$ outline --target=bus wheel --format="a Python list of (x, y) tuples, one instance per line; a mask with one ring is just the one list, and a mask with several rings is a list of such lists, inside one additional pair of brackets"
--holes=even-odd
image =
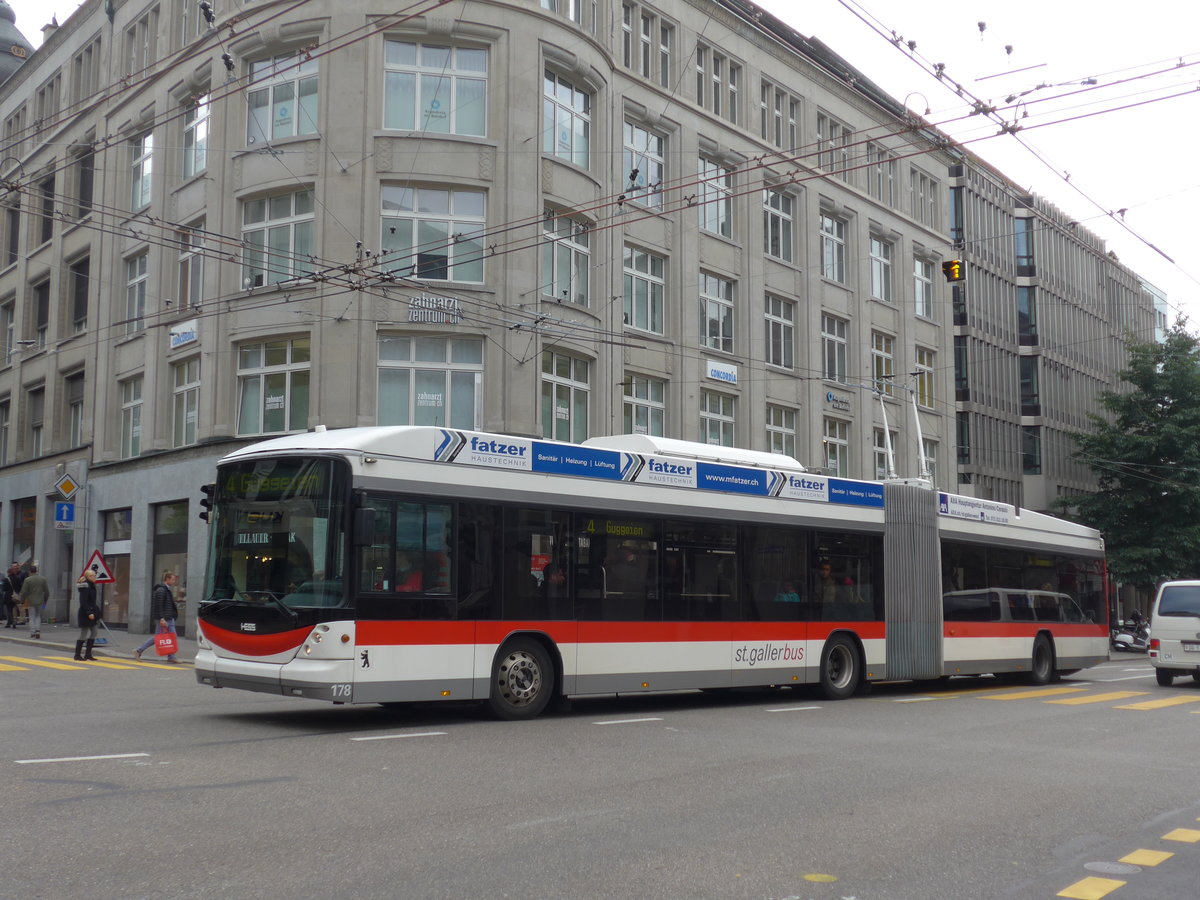
[(852, 640), (845, 636), (840, 635), (831, 638), (826, 644), (822, 657), (820, 671), (820, 684), (822, 692), (827, 699), (834, 700), (846, 699), (855, 693), (861, 679), (861, 666), (857, 649)]
[(1035, 640), (1033, 648), (1032, 659), (1028, 679), (1029, 683), (1036, 685), (1044, 685), (1050, 682), (1054, 674), (1054, 655), (1049, 640), (1043, 635), (1039, 635)]
[(1157, 683), (1161, 686), (1168, 687), (1172, 685), (1175, 673), (1170, 670), (1156, 667), (1155, 671)]
[(508, 720), (532, 719), (541, 713), (551, 699), (554, 685), (554, 671), (547, 652), (536, 640), (517, 638), (506, 645), (494, 664), (488, 706), (497, 718)]

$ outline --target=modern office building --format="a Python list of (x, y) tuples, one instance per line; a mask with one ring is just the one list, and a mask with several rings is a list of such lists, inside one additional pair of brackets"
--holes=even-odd
[[(955, 439), (990, 385), (955, 401), (955, 336), (993, 339), (994, 320), (956, 324), (940, 263), (951, 256), (949, 190), (967, 178), (963, 154), (815, 38), (806, 38), (745, 0), (435, 0), (402, 8), (370, 1), (88, 0), (0, 85), (0, 337), (0, 553), (39, 562), (53, 585), (52, 613), (65, 614), (76, 575), (98, 551), (117, 580), (106, 588), (108, 622), (146, 629), (150, 586), (165, 567), (179, 571), (193, 598), (202, 593), (205, 526), (198, 518), (200, 491), (221, 455), (254, 439), (317, 427), (418, 423), (567, 439), (630, 431), (790, 454), (812, 468), (860, 478), (928, 476), (942, 490), (957, 487)], [(1001, 313), (1012, 364), (1002, 377), (1010, 406), (1027, 353), (1051, 374), (1060, 350), (1018, 339), (1016, 306)], [(1014, 455), (1036, 412), (1013, 407), (1003, 417)], [(1053, 214), (1033, 200), (1006, 213), (1014, 220)], [(967, 473), (1022, 485), (1015, 455), (1007, 471)], [(1009, 286), (1032, 284), (1012, 261), (999, 265)], [(974, 366), (961, 375), (973, 383), (991, 371)], [(971, 450), (991, 438), (978, 428)]]

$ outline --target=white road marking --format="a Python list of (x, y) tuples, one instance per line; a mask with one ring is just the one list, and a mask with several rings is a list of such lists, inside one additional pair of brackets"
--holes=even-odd
[(663, 721), (662, 717), (648, 717), (644, 718), (611, 720), (593, 722), (594, 725), (614, 725), (647, 722)]
[(797, 706), (799, 707), (776, 708), (770, 708), (765, 710), (764, 712), (773, 713), (797, 711), (816, 710), (822, 708), (819, 706)]
[(135, 753), (100, 755), (55, 758), (15, 760), (16, 764), (33, 764), (67, 762), (88, 761), (112, 759), (119, 759), (141, 757), (149, 757), (148, 753), (141, 752)]
[(349, 740), (359, 742), (383, 740), (417, 737), (444, 736), (448, 732), (440, 731), (433, 732), (411, 733), (380, 735), (375, 736), (353, 737)]

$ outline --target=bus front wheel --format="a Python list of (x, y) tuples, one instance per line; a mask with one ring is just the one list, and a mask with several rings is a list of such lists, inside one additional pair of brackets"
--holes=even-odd
[(831, 637), (827, 642), (822, 657), (820, 671), (820, 684), (822, 692), (827, 699), (834, 700), (846, 699), (855, 693), (861, 679), (861, 663), (857, 648), (852, 640), (844, 635)]
[(554, 670), (545, 648), (534, 639), (518, 638), (505, 645), (494, 663), (488, 707), (497, 718), (508, 720), (532, 719), (541, 713), (550, 701), (554, 687)]

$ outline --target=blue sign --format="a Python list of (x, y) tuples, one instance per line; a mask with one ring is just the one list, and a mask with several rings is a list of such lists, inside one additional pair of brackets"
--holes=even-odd
[(67, 530), (73, 527), (75, 519), (75, 504), (72, 502), (55, 502), (55, 528), (59, 530)]

